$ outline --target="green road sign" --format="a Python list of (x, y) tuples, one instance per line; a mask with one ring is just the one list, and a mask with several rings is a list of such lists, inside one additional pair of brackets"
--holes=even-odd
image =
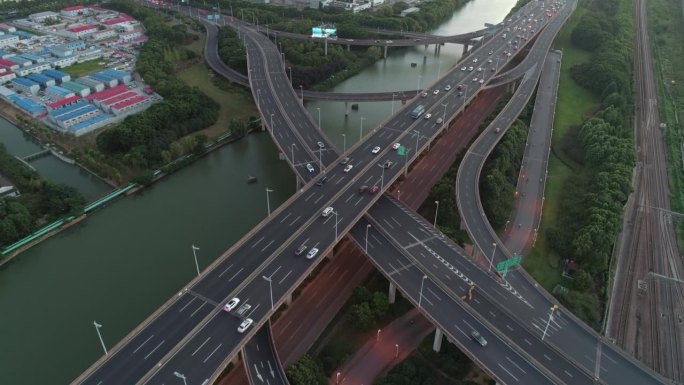
[(404, 156), (406, 152), (406, 148), (404, 146), (400, 146), (397, 150), (397, 154), (400, 156)]
[(509, 259), (501, 262), (496, 265), (496, 270), (499, 272), (507, 271), (510, 267), (512, 267), (516, 266), (520, 264), (522, 258), (519, 255)]

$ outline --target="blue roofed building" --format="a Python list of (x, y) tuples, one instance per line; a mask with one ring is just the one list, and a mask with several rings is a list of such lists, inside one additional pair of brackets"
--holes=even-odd
[(45, 89), (45, 94), (53, 100), (60, 100), (68, 98), (75, 96), (74, 92), (68, 89), (62, 87), (56, 86), (50, 86)]
[(72, 133), (76, 136), (79, 136), (89, 132), (106, 125), (111, 122), (111, 116), (106, 114), (101, 114), (75, 124), (69, 127), (68, 131)]
[(101, 74), (108, 76), (109, 76), (118, 80), (120, 84), (126, 84), (130, 82), (132, 80), (131, 75), (129, 72), (112, 69), (108, 69), (101, 72)]
[(30, 115), (34, 117), (44, 114), (46, 110), (44, 106), (35, 102), (30, 99), (26, 98), (19, 97), (14, 100), (15, 105)]
[(38, 64), (34, 64), (24, 67), (15, 70), (15, 73), (19, 76), (26, 76), (32, 73), (40, 73), (47, 69), (50, 69), (51, 67), (49, 63), (36, 63)]
[(29, 74), (29, 75), (25, 77), (30, 80), (34, 81), (44, 88), (49, 86), (53, 86), (55, 85), (55, 81), (53, 78), (39, 74)]
[(52, 69), (44, 70), (41, 74), (47, 76), (55, 80), (56, 82), (61, 83), (66, 82), (71, 80), (71, 76), (68, 74), (61, 71), (56, 70)]
[(62, 87), (72, 91), (77, 95), (81, 97), (85, 97), (89, 96), (91, 92), (90, 87), (87, 86), (82, 84), (70, 81), (66, 81), (61, 84), (61, 88)]
[(34, 81), (24, 78), (16, 78), (10, 81), (16, 90), (26, 93), (30, 93), (35, 95), (40, 89), (40, 85)]
[[(51, 120), (57, 124), (62, 129), (67, 130), (71, 127), (79, 123), (84, 122), (97, 116), (102, 114), (102, 111), (92, 105), (85, 103), (87, 105), (74, 109), (73, 107), (82, 103), (80, 102), (74, 105), (54, 111), (49, 114)], [(65, 110), (70, 112), (64, 112)]]
[(10, 58), (17, 55), (16, 54), (9, 52), (0, 50), (0, 59), (6, 59)]
[(96, 74), (91, 74), (90, 77), (96, 80), (100, 81), (105, 84), (106, 87), (109, 88), (115, 87), (118, 83), (117, 79), (107, 75), (105, 75), (101, 73), (94, 73)]
[(65, 56), (57, 57), (48, 59), (47, 62), (51, 64), (53, 67), (58, 68), (63, 68), (68, 67), (78, 62), (78, 57), (75, 55), (67, 55)]

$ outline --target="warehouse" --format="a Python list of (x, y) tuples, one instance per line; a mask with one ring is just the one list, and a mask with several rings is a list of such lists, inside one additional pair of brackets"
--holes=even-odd
[(124, 85), (120, 85), (109, 89), (95, 93), (90, 95), (87, 99), (91, 101), (98, 106), (102, 103), (101, 102), (105, 100), (124, 93), (128, 91), (128, 88)]
[(119, 115), (125, 113), (134, 111), (139, 109), (145, 106), (150, 103), (150, 99), (145, 96), (141, 95), (134, 98), (115, 104), (110, 108), (115, 115)]
[(34, 64), (45, 62), (45, 58), (41, 56), (28, 53), (22, 53), (22, 54), (18, 56), (25, 60), (27, 60)]
[(39, 63), (37, 64), (31, 65), (17, 69), (16, 68), (15, 73), (19, 76), (26, 76), (33, 73), (40, 73), (47, 69), (50, 69), (51, 67), (49, 63)]
[(8, 60), (2, 59), (0, 59), (0, 67), (8, 69), (13, 71), (19, 68), (21, 67), (17, 64)]
[[(77, 109), (70, 112), (64, 113), (62, 111), (63, 109), (55, 111), (50, 114), (52, 119), (55, 121), (58, 126), (62, 128), (67, 129), (72, 126), (77, 124), (88, 120), (98, 115), (102, 114), (102, 112), (94, 106), (90, 105), (85, 106)], [(55, 114), (56, 111), (60, 114)]]
[(16, 78), (16, 74), (15, 73), (4, 68), (0, 68), (0, 84), (4, 84)]
[(50, 99), (55, 100), (60, 100), (73, 97), (76, 94), (71, 90), (56, 86), (48, 86), (45, 91), (46, 96), (50, 97)]
[(14, 97), (10, 97), (17, 106), (18, 107), (30, 115), (34, 117), (38, 116), (45, 113), (45, 108), (41, 105), (31, 100), (31, 99), (19, 97), (15, 95)]
[(73, 91), (76, 95), (81, 97), (85, 97), (89, 96), (91, 92), (89, 87), (85, 85), (78, 83), (69, 81), (61, 83), (61, 87)]
[(37, 83), (43, 88), (45, 88), (49, 86), (53, 86), (55, 85), (55, 81), (53, 78), (39, 74), (29, 74), (26, 78), (33, 81)]
[(14, 78), (11, 82), (16, 90), (25, 93), (29, 93), (35, 95), (40, 89), (39, 84), (30, 80), (23, 78)]
[(110, 88), (117, 86), (118, 82), (118, 80), (110, 76), (102, 74), (103, 73), (94, 73), (96, 74), (91, 74), (89, 77), (102, 82), (105, 84), (105, 87)]
[(104, 88), (104, 83), (88, 77), (82, 77), (75, 80), (76, 82), (87, 86), (90, 87), (91, 91), (91, 95), (92, 97), (92, 93), (97, 93), (103, 91), (105, 87)]
[(48, 109), (51, 111), (58, 110), (65, 107), (73, 105), (81, 100), (82, 99), (77, 96), (73, 96), (75, 97), (65, 99), (47, 104)]
[(70, 66), (76, 63), (78, 59), (78, 57), (74, 55), (66, 55), (68, 56), (64, 56), (50, 59), (48, 61), (53, 67), (58, 68), (62, 68)]
[(54, 79), (57, 83), (62, 83), (71, 80), (71, 76), (68, 74), (61, 71), (55, 70), (53, 69), (49, 69), (42, 72), (43, 75), (47, 76)]
[(78, 39), (97, 31), (97, 27), (93, 25), (85, 25), (83, 26), (67, 29), (67, 31), (73, 38)]

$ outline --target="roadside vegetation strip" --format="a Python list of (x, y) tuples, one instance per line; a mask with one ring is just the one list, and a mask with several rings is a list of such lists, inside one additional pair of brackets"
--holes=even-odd
[[(682, 15), (682, 3), (678, 0), (651, 0), (647, 3), (648, 11), (648, 25), (656, 64), (655, 69), (655, 74), (658, 80), (659, 106), (661, 118), (666, 125), (663, 130), (666, 142), (669, 182), (672, 210), (679, 213), (684, 212), (684, 155), (683, 140), (679, 118), (684, 110), (684, 90), (682, 86), (684, 82), (684, 69), (681, 65), (684, 60), (684, 48), (681, 43), (684, 38), (684, 23)], [(678, 237), (678, 244), (680, 250), (684, 247), (684, 227), (679, 220), (675, 220)]]

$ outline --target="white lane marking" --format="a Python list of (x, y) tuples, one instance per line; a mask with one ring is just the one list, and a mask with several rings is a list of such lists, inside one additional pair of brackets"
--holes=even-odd
[(545, 354), (542, 355), (549, 361), (552, 361), (550, 357)]
[(154, 335), (151, 335), (150, 337), (140, 344), (138, 348), (135, 349), (133, 353), (135, 354), (138, 350), (144, 346), (148, 341), (154, 337)]
[(500, 364), (496, 364), (503, 370), (517, 382), (520, 381), (514, 375), (503, 366)]
[(190, 314), (190, 317), (194, 317), (195, 314), (202, 308), (206, 305), (206, 302), (203, 302), (194, 312)]
[(515, 330), (509, 325), (507, 323), (506, 326), (505, 324), (506, 328), (510, 330), (511, 331)]
[(573, 376), (566, 370), (564, 370), (564, 373), (570, 377), (573, 378)]
[(277, 283), (282, 284), (287, 277), (292, 273), (292, 270), (291, 270)]
[(494, 312), (490, 311), (489, 310), (489, 314), (493, 317), (496, 317), (496, 314)]
[(438, 295), (433, 291), (429, 288), (426, 289), (426, 290), (431, 293), (434, 297), (440, 301), (442, 301), (442, 300), (439, 295)]
[(261, 249), (261, 252), (265, 251), (270, 245), (274, 243), (274, 240), (273, 240), (270, 242), (265, 246)]
[(289, 225), (290, 226), (294, 225), (301, 217), (302, 216), (299, 216), (293, 220)]
[(462, 334), (467, 337), (469, 337), (465, 332), (456, 325), (454, 323), (454, 327)]
[(525, 343), (526, 343), (530, 346), (532, 346), (532, 343), (528, 340), (525, 338), (523, 339)]
[(231, 279), (230, 277), (228, 281), (229, 281), (229, 282), (233, 280), (244, 268), (240, 268), (232, 277), (231, 275)]
[(209, 341), (211, 337), (207, 337), (207, 339), (190, 355), (193, 356)]
[(233, 267), (233, 264), (231, 264), (219, 274), (219, 278), (223, 276), (227, 271)]
[(187, 306), (188, 306), (198, 298), (193, 296), (191, 300), (184, 306), (179, 310), (179, 312), (183, 312)]
[(157, 346), (144, 357), (144, 359), (146, 359), (151, 355), (163, 344), (164, 344), (165, 340), (162, 340)]
[(507, 356), (505, 356), (506, 359), (519, 370), (523, 373), (526, 374), (526, 371), (524, 370), (512, 360)]
[(282, 219), (280, 221), (281, 224), (293, 213), (291, 212), (289, 213)]
[(323, 200), (324, 195), (320, 195), (314, 202), (316, 205), (322, 198)]
[(256, 247), (263, 239), (264, 241), (265, 236), (263, 236), (257, 240), (251, 247), (252, 248)]
[(222, 343), (221, 343), (207, 356), (203, 362), (204, 363), (206, 363), (211, 357), (222, 345)]

